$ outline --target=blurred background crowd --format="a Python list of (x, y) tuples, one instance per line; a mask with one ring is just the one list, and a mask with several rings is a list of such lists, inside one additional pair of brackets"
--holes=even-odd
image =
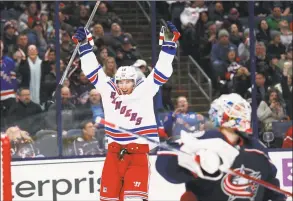
[[(72, 2), (68, 1), (60, 2), (58, 16), (55, 16), (55, 2), (36, 2), (1, 2), (1, 52), (1, 131), (9, 136), (12, 143), (12, 154), (14, 158), (59, 156), (58, 135), (62, 135), (62, 156), (104, 155), (107, 149), (104, 130), (101, 126), (94, 125), (93, 121), (99, 116), (104, 117), (101, 96), (81, 71), (79, 57), (76, 57), (61, 90), (61, 103), (57, 104), (53, 97), (58, 82), (74, 50), (75, 46), (71, 39), (77, 27), (85, 25), (96, 2), (86, 1)], [(180, 47), (180, 54), (192, 56), (212, 80), (215, 98), (225, 93), (237, 93), (251, 102), (250, 35), (248, 25), (248, 4), (244, 1), (239, 2), (199, 1), (179, 1), (157, 2), (157, 14), (171, 20), (181, 32)], [(292, 133), (292, 2), (273, 2), (255, 1), (255, 29), (253, 34), (256, 38), (255, 53), (257, 100), (257, 115), (259, 122), (259, 137), (277, 148), (293, 146), (291, 142), (284, 144), (285, 134), (290, 126)], [(94, 51), (106, 74), (112, 78), (119, 66), (134, 65), (142, 75), (147, 76), (152, 69), (140, 52), (140, 45), (130, 33), (124, 30), (124, 19), (115, 12), (115, 2), (107, 1), (100, 4), (90, 27), (95, 43)], [(170, 97), (172, 87), (165, 87), (159, 99), (164, 107), (163, 112), (156, 115), (161, 139), (168, 139), (183, 129), (190, 131), (201, 131), (205, 129), (206, 117), (194, 111), (190, 111), (187, 98), (183, 96)], [(59, 18), (60, 55), (56, 55), (55, 18)], [(274, 129), (282, 130), (282, 137), (275, 141)], [(60, 66), (56, 66), (56, 58), (60, 59)], [(179, 68), (186, 68), (182, 64)]]

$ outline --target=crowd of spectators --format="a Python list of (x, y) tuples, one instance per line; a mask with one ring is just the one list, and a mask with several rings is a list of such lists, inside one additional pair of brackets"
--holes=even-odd
[[(55, 14), (54, 7), (56, 2), (0, 2), (3, 11), (1, 15), (2, 22), (1, 39), (1, 61), (5, 68), (1, 64), (1, 131), (6, 131), (13, 144), (13, 153), (14, 158), (58, 156), (57, 132), (58, 128), (57, 123), (62, 118), (63, 156), (105, 154), (105, 147), (103, 127), (96, 128), (92, 123), (95, 118), (104, 115), (100, 94), (89, 81), (81, 70), (79, 58), (76, 57), (61, 90), (61, 103), (57, 104), (52, 98), (55, 92), (58, 74), (60, 78), (75, 48), (71, 38), (78, 26), (85, 26), (95, 2), (88, 2), (65, 2), (59, 4), (60, 40), (60, 68), (56, 68), (56, 59)], [(207, 2), (198, 0), (193, 2), (171, 1), (165, 3), (169, 8), (172, 20), (182, 33), (181, 42), (184, 54), (193, 56), (212, 79), (216, 97), (221, 94), (234, 92), (238, 93), (248, 100), (251, 100), (250, 58), (249, 43), (249, 30), (243, 19), (247, 22), (248, 10), (247, 2)], [(261, 133), (272, 131), (272, 123), (276, 121), (286, 121), (292, 117), (292, 21), (288, 21), (288, 16), (292, 16), (291, 4), (287, 2), (255, 2), (255, 14), (258, 18), (255, 30), (256, 41), (255, 56), (256, 54), (257, 115), (261, 124), (260, 129)], [(138, 68), (142, 74), (148, 75), (151, 69), (143, 59), (131, 34), (123, 31), (123, 21), (115, 12), (112, 2), (101, 2), (97, 12), (90, 27), (95, 43), (94, 51), (107, 76), (113, 78), (118, 66), (132, 65)], [(169, 113), (162, 117), (168, 136), (173, 136), (174, 129), (203, 130), (205, 120), (203, 116), (188, 110), (188, 103), (185, 97), (178, 97), (174, 112)], [(170, 101), (170, 90), (167, 85), (165, 87), (169, 95), (163, 95), (164, 106), (173, 111), (173, 105)]]
[[(244, 98), (251, 102), (252, 98), (251, 79), (250, 34), (248, 19), (249, 13), (247, 1), (236, 2), (218, 1), (205, 1), (200, 0), (191, 2), (175, 1), (168, 1), (165, 4), (170, 12), (173, 23), (181, 29), (182, 37), (180, 41), (185, 55), (191, 55), (196, 60), (211, 79), (213, 84), (214, 93), (213, 94), (215, 98), (224, 93), (238, 93)], [(253, 34), (256, 40), (255, 49), (256, 82), (257, 98), (257, 115), (259, 122), (259, 131), (261, 140), (266, 132), (272, 132), (274, 123), (277, 122), (283, 122), (284, 127), (288, 128), (292, 123), (292, 83), (292, 28), (292, 2), (285, 1), (281, 2), (259, 1), (254, 1), (254, 7), (255, 11), (254, 16), (254, 24), (255, 28)]]
[[(86, 24), (96, 2), (88, 2), (68, 1), (60, 3), (58, 16), (60, 25), (59, 33), (60, 45), (60, 66), (56, 68), (56, 56), (55, 18), (55, 2), (48, 2), (32, 1), (30, 2), (1, 2), (1, 24), (1, 127), (1, 131), (6, 131), (11, 136), (17, 136), (10, 138), (13, 143), (13, 157), (24, 157), (24, 152), (28, 152), (27, 157), (38, 156), (58, 156), (57, 136), (58, 124), (61, 120), (64, 148), (63, 155), (90, 155), (95, 154), (104, 155), (105, 151), (101, 145), (105, 142), (101, 136), (105, 135), (102, 127), (95, 128), (89, 124), (99, 116), (104, 117), (103, 109), (100, 95), (81, 70), (78, 55), (74, 60), (61, 90), (61, 100), (59, 105), (53, 98), (58, 81), (62, 75), (75, 47), (71, 38), (77, 28)], [(89, 28), (92, 33), (95, 45), (94, 51), (107, 76), (113, 78), (118, 66), (133, 65), (140, 69), (143, 74), (147, 75), (150, 70), (147, 64), (143, 59), (131, 34), (123, 31), (123, 20), (116, 13), (112, 2), (101, 2)], [(80, 147), (90, 147), (85, 150), (80, 150)], [(34, 147), (34, 150), (28, 151), (29, 147)], [(52, 145), (48, 147), (48, 142), (52, 142)], [(97, 149), (92, 148), (96, 145)], [(48, 148), (52, 150), (44, 150)]]

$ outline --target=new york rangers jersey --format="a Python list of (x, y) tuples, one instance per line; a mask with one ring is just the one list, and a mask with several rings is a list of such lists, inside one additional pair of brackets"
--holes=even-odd
[[(93, 52), (88, 50), (83, 50), (84, 53), (80, 53), (81, 59), (81, 66), (83, 71), (91, 82), (101, 94), (105, 116), (105, 120), (113, 123), (138, 134), (146, 136), (155, 140), (159, 141), (158, 131), (154, 112), (153, 101), (153, 97), (157, 92), (162, 84), (166, 83), (173, 71), (172, 67), (172, 63), (175, 53), (161, 50), (159, 58), (154, 69), (147, 78), (138, 80), (132, 93), (128, 95), (121, 95), (115, 83), (108, 77), (107, 77)], [(105, 130), (108, 142), (109, 143), (114, 141), (121, 144), (127, 144), (131, 142), (142, 144), (148, 144), (148, 141), (141, 138), (137, 138), (125, 133), (123, 133), (118, 130), (105, 126)], [(151, 149), (155, 148), (155, 144), (149, 144)]]
[(1, 82), (1, 93), (0, 97), (2, 101), (7, 99), (10, 98), (15, 98), (15, 92), (17, 84), (16, 77), (16, 73), (14, 72), (15, 68), (15, 63), (10, 57), (4, 56), (3, 56), (1, 60), (1, 74), (0, 78)]
[[(156, 167), (159, 173), (168, 181), (172, 183), (186, 183), (186, 190), (190, 191), (201, 201), (266, 201), (270, 200), (275, 201), (281, 201), (285, 200), (285, 196), (267, 189), (254, 182), (234, 175), (226, 174), (219, 180), (215, 181), (205, 180), (198, 177), (186, 169), (178, 165), (178, 161), (176, 153), (165, 150), (158, 151), (158, 157), (156, 163)], [(255, 178), (264, 180), (273, 184), (279, 187), (279, 182), (276, 178), (277, 169), (271, 161), (268, 155), (266, 148), (257, 140), (253, 138), (249, 138), (247, 139), (241, 138), (240, 147), (240, 153), (235, 160), (231, 168), (242, 173), (247, 174)], [(226, 141), (226, 139), (220, 131), (216, 130), (205, 131), (207, 132), (203, 136), (198, 138), (199, 139), (221, 138)], [(174, 143), (173, 146), (179, 148), (180, 144)]]

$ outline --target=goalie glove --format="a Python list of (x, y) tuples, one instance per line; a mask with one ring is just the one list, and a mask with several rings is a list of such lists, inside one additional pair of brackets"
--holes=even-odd
[[(219, 138), (203, 139), (197, 139), (189, 135), (184, 135), (183, 136), (181, 132), (181, 141), (183, 144), (180, 149), (183, 153), (178, 153), (178, 164), (194, 173), (199, 177), (203, 179), (212, 180), (218, 180), (222, 177), (224, 172), (225, 172), (233, 165), (235, 158), (239, 155), (239, 151), (235, 148), (223, 140)], [(216, 175), (211, 175), (217, 173), (216, 172), (220, 173)]]
[(74, 35), (72, 37), (73, 42), (76, 44), (80, 43), (81, 44), (78, 51), (80, 56), (82, 56), (87, 53), (91, 51), (92, 51), (94, 45), (94, 41), (93, 40), (92, 35), (89, 31), (89, 30), (83, 27), (79, 27), (76, 31)]

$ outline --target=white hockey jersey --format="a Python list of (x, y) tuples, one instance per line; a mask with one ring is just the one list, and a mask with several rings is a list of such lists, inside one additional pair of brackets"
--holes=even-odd
[[(105, 120), (115, 124), (138, 134), (143, 135), (158, 141), (159, 139), (153, 105), (153, 97), (157, 92), (162, 84), (166, 83), (173, 71), (172, 63), (174, 56), (163, 51), (161, 51), (155, 67), (146, 79), (137, 80), (134, 91), (128, 95), (120, 95), (116, 84), (108, 77), (107, 77), (93, 52), (89, 52), (81, 57), (81, 68), (91, 82), (101, 94), (105, 116)], [(114, 141), (121, 144), (127, 144), (132, 142), (142, 144), (148, 144), (148, 141), (141, 138), (137, 138), (109, 127), (105, 127), (108, 143), (110, 143)], [(155, 145), (150, 143), (149, 145), (151, 149), (155, 148)]]

